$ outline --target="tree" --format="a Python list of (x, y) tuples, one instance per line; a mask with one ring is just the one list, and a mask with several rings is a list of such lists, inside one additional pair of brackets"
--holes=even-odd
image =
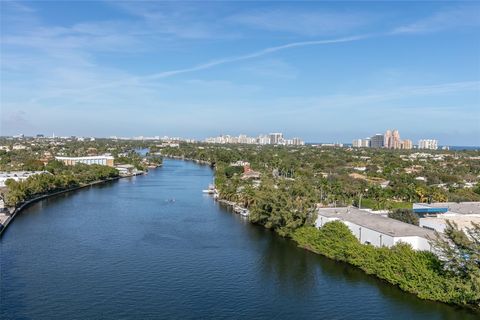
[(388, 217), (394, 219), (407, 223), (419, 226), (419, 216), (414, 212), (410, 209), (406, 209), (400, 208), (392, 211), (388, 213)]
[[(442, 236), (437, 231), (435, 239), (432, 240), (432, 245), (442, 260), (446, 270), (464, 278), (474, 278), (478, 281), (480, 281), (480, 225), (472, 222), (472, 227), (463, 230), (458, 228), (457, 224), (448, 220)], [(480, 290), (480, 282), (478, 284)]]

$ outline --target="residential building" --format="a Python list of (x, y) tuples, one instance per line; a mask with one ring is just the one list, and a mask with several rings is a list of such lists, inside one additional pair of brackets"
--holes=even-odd
[(401, 142), (401, 149), (405, 149), (408, 150), (413, 148), (413, 144), (411, 140), (407, 139), (406, 139)]
[(77, 157), (58, 157), (60, 156), (55, 157), (55, 159), (63, 162), (67, 165), (74, 165), (78, 163), (81, 163), (89, 165), (94, 164), (104, 165), (113, 167), (114, 165), (114, 158), (115, 157), (111, 156), (101, 155), (103, 156), (99, 156)]
[(438, 140), (432, 139), (422, 139), (418, 141), (418, 148), (420, 149), (424, 149), (437, 150), (438, 148)]
[(320, 227), (329, 222), (339, 220), (345, 224), (362, 244), (370, 244), (379, 247), (385, 246), (390, 247), (401, 242), (410, 244), (414, 250), (425, 250), (430, 251), (432, 250), (428, 239), (434, 237), (434, 232), (430, 230), (406, 223), (364, 210), (359, 209), (352, 207), (344, 207), (340, 208), (319, 208), (315, 226)]
[(283, 134), (281, 133), (271, 133), (269, 134), (270, 140), (270, 144), (279, 144), (281, 139), (283, 139)]
[(384, 135), (384, 147), (390, 149), (400, 149), (401, 147), (401, 142), (400, 135), (398, 130), (394, 129), (393, 131), (389, 130), (386, 131)]
[(216, 137), (210, 137), (205, 139), (205, 143), (230, 144), (256, 144), (265, 145), (269, 144), (280, 145), (286, 145), (290, 146), (295, 145), (297, 146), (305, 144), (304, 141), (297, 137), (290, 139), (285, 139), (282, 133), (272, 133), (268, 135), (261, 135), (256, 138), (252, 137), (242, 134), (237, 137), (228, 135), (224, 135)]
[(270, 143), (270, 137), (267, 135), (260, 135), (257, 139), (257, 143), (261, 145), (271, 144)]

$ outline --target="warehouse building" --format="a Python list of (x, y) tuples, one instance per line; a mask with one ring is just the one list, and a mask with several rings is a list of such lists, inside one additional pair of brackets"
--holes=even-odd
[(421, 227), (426, 228), (440, 232), (443, 232), (447, 225), (447, 220), (455, 222), (460, 229), (472, 228), (472, 222), (480, 224), (480, 202), (462, 202), (458, 203), (454, 202), (445, 202), (443, 203), (432, 203), (428, 204), (424, 203), (415, 203), (412, 210), (420, 216), (419, 223)]
[(378, 247), (385, 246), (390, 247), (400, 242), (409, 243), (414, 250), (424, 250), (431, 251), (429, 239), (433, 239), (435, 235), (433, 231), (396, 220), (353, 207), (344, 207), (340, 208), (319, 208), (316, 222), (316, 226), (320, 228), (326, 223), (337, 220), (341, 221), (346, 225), (362, 244), (370, 244)]

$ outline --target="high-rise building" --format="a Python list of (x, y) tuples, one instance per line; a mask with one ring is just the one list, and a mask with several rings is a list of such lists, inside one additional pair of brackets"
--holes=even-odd
[(263, 145), (270, 144), (270, 137), (267, 135), (260, 135), (257, 139), (258, 144), (259, 144)]
[(438, 140), (432, 139), (422, 139), (418, 141), (418, 148), (421, 149), (427, 149), (434, 150), (438, 149)]
[(303, 145), (306, 143), (303, 140), (297, 137), (295, 137), (292, 139), (293, 145)]
[(394, 129), (393, 131), (389, 130), (386, 131), (384, 135), (384, 147), (390, 149), (400, 149), (402, 144), (401, 143), (400, 135), (398, 130)]
[(401, 145), (401, 149), (411, 149), (413, 148), (413, 144), (411, 140), (407, 139), (406, 139), (402, 141)]
[(362, 139), (354, 139), (352, 142), (352, 146), (356, 148), (358, 148), (362, 146)]
[(364, 138), (366, 139), (361, 139), (361, 147), (365, 147), (367, 148), (371, 146), (371, 142), (370, 138)]
[(387, 130), (384, 135), (383, 147), (384, 146), (386, 148), (390, 148), (390, 147), (392, 144), (393, 136), (391, 131), (389, 130)]
[(380, 148), (384, 147), (384, 135), (382, 134), (376, 134), (370, 138), (370, 147), (375, 148)]
[(402, 144), (402, 142), (400, 136), (399, 131), (395, 129), (392, 134), (393, 137), (392, 146), (393, 149), (400, 149)]
[(283, 138), (283, 134), (281, 133), (271, 133), (269, 134), (270, 138), (270, 144), (279, 144), (280, 142)]

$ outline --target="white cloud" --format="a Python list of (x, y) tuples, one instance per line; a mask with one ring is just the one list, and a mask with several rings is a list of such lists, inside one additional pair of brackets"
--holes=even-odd
[(370, 24), (374, 18), (374, 15), (356, 12), (348, 12), (320, 11), (316, 10), (308, 11), (301, 11), (294, 8), (284, 8), (280, 9), (268, 10), (240, 13), (225, 19), (230, 22), (257, 29), (275, 32), (285, 32), (307, 36), (331, 35), (353, 31)]
[(437, 12), (429, 17), (423, 19), (407, 25), (395, 28), (392, 33), (395, 34), (419, 34), (435, 32), (449, 29), (453, 29), (467, 27), (480, 27), (480, 6), (474, 5), (476, 6), (467, 6), (452, 8), (442, 11)]

